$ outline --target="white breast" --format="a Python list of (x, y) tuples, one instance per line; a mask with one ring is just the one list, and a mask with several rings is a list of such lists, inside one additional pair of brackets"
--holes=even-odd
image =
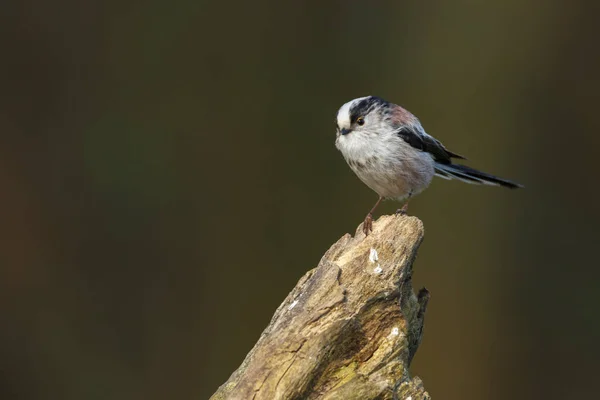
[(412, 147), (402, 139), (394, 135), (387, 136), (374, 134), (352, 132), (348, 135), (337, 137), (336, 146), (342, 153), (350, 167), (364, 183), (381, 196), (400, 200), (412, 195), (416, 195), (429, 185), (435, 173), (433, 160), (429, 154)]

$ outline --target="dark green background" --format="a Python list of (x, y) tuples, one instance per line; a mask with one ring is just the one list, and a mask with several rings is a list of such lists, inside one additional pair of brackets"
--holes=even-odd
[[(415, 286), (427, 286), (432, 294), (423, 341), (411, 371), (421, 376), (434, 399), (587, 399), (597, 395), (600, 266), (598, 261), (600, 106), (598, 6), (582, 1), (433, 1), (377, 2), (355, 1), (224, 2), (184, 1), (27, 1), (3, 3), (0, 17), (0, 399), (207, 399), (240, 363), (283, 298), (305, 272), (316, 265), (328, 246), (359, 224), (377, 197), (352, 174), (334, 145), (334, 116), (340, 105), (354, 97), (375, 94), (405, 106), (420, 118), (426, 130), (478, 168), (525, 183), (526, 190), (512, 191), (439, 180), (412, 202), (410, 212), (424, 220), (427, 235), (416, 263)], [(398, 205), (388, 201), (378, 212), (392, 213)]]

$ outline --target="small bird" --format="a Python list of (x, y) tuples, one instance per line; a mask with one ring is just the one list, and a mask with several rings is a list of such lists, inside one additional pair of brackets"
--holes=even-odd
[(383, 199), (405, 200), (404, 206), (397, 210), (397, 214), (406, 214), (410, 198), (428, 187), (434, 175), (446, 179), (456, 179), (468, 183), (501, 186), (513, 189), (523, 187), (517, 183), (482, 172), (464, 165), (453, 163), (453, 159), (465, 159), (465, 157), (447, 150), (441, 142), (426, 133), (418, 119), (402, 107), (375, 96), (368, 96), (355, 99), (345, 104), (339, 109), (336, 119), (336, 146), (359, 179), (379, 195), (379, 199), (364, 220), (363, 231), (367, 236), (372, 230), (372, 214)]

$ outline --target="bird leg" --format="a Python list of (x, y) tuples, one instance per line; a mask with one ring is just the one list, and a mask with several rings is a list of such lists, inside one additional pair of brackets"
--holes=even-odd
[(373, 207), (367, 215), (363, 223), (363, 231), (367, 236), (373, 229), (372, 230), (373, 221), (372, 214), (378, 206), (382, 200), (383, 198), (381, 195)]
[(408, 206), (409, 202), (407, 200), (404, 205), (399, 209), (396, 210), (395, 214), (398, 215), (405, 215), (407, 214)]
[(410, 199), (412, 195), (412, 190), (409, 194), (407, 199), (403, 206), (399, 209), (397, 209), (395, 214), (398, 215), (406, 215), (408, 210), (408, 206)]

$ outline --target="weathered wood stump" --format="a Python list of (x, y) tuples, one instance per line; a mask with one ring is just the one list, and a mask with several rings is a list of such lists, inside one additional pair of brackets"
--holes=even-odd
[(419, 378), (410, 378), (409, 365), (422, 339), (424, 316), (429, 296), (427, 289), (420, 289), (418, 296), (413, 293), (411, 279), (413, 262), (424, 233), (422, 222), (416, 217), (398, 216), (382, 216), (375, 224), (372, 234), (366, 237), (359, 226), (354, 237), (346, 234), (327, 251), (316, 268), (306, 273), (276, 311), (270, 323), (241, 365), (211, 398), (212, 400), (287, 399), (430, 399)]

